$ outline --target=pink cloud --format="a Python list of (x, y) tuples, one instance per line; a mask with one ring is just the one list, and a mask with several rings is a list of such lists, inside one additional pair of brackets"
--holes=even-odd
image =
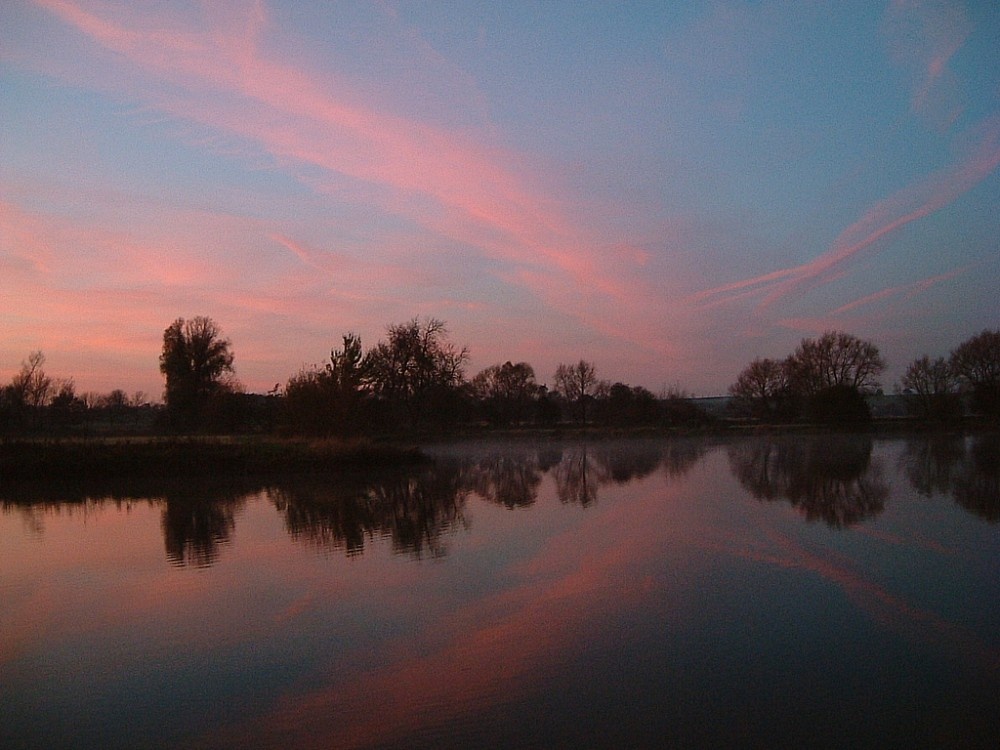
[(892, 55), (899, 64), (910, 71), (913, 81), (911, 105), (913, 110), (926, 116), (943, 130), (954, 124), (964, 107), (960, 86), (948, 69), (949, 60), (962, 48), (972, 31), (972, 26), (960, 4), (930, 0), (893, 0), (887, 10), (883, 25)]
[(843, 305), (830, 312), (829, 316), (833, 317), (893, 296), (903, 294), (906, 298), (910, 298), (929, 289), (938, 284), (956, 277), (969, 270), (972, 266), (964, 266), (945, 273), (935, 275), (907, 285), (888, 287)]
[[(447, 236), (467, 242), (488, 256), (528, 269), (540, 269), (548, 278), (545, 290), (563, 289), (541, 299), (586, 322), (577, 305), (567, 305), (575, 289), (600, 298), (632, 315), (637, 297), (643, 296), (634, 279), (619, 279), (619, 268), (644, 263), (642, 254), (604, 249), (573, 225), (549, 197), (529, 188), (527, 178), (511, 168), (519, 159), (504, 150), (475, 142), (470, 137), (382, 111), (365, 103), (336, 77), (299, 69), (265, 52), (264, 36), (271, 30), (262, 4), (243, 11), (244, 23), (221, 24), (210, 18), (208, 30), (185, 29), (170, 19), (136, 17), (135, 11), (117, 16), (89, 11), (79, 4), (57, 0), (40, 0), (41, 5), (94, 41), (172, 87), (153, 86), (127, 92), (176, 117), (242, 138), (262, 147), (282, 164), (317, 166), (335, 179), (346, 177), (367, 183), (382, 205)], [(613, 328), (616, 335), (634, 328), (624, 321)]]
[[(432, 621), (426, 632), (413, 633), (386, 647), (376, 665), (343, 681), (331, 674), (331, 685), (281, 697), (264, 715), (206, 738), (209, 745), (220, 739), (236, 743), (251, 735), (258, 741), (280, 737), (298, 747), (326, 747), (334, 735), (341, 747), (395, 742), (461, 716), (466, 707), (487, 704), (498, 690), (511, 697), (529, 694), (535, 687), (535, 676), (577, 657), (573, 652), (587, 647), (586, 633), (626, 606), (638, 603), (656, 591), (652, 581), (633, 575), (644, 559), (661, 554), (663, 527), (654, 520), (662, 518), (663, 487), (658, 481), (649, 480), (646, 492), (634, 498), (629, 527), (648, 529), (646, 535), (630, 535), (630, 545), (608, 545), (608, 525), (621, 522), (621, 515), (593, 507), (582, 527), (553, 536), (537, 554), (512, 564), (504, 576), (513, 581), (510, 587), (468, 603)], [(367, 709), (373, 696), (378, 696), (380, 710), (376, 718)], [(581, 638), (567, 638), (566, 633), (581, 633)], [(671, 533), (684, 532), (672, 526)]]
[[(897, 631), (914, 640), (932, 642), (938, 642), (943, 637), (956, 648), (969, 663), (983, 665), (992, 672), (1000, 672), (1000, 651), (983, 641), (970, 631), (930, 610), (914, 606), (898, 595), (853, 569), (847, 562), (830, 553), (821, 556), (810, 551), (790, 537), (773, 529), (764, 529), (765, 533), (778, 551), (774, 563), (783, 567), (798, 568), (815, 573), (839, 587), (878, 623)], [(738, 550), (734, 550), (734, 554), (743, 554)]]
[(320, 265), (316, 259), (320, 254), (320, 252), (307, 247), (303, 244), (293, 240), (280, 234), (273, 234), (269, 237), (287, 249), (300, 259), (304, 264), (317, 270), (320, 270)]

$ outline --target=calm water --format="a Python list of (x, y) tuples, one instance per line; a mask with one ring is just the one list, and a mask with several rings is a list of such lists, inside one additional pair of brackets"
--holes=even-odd
[(71, 748), (828, 747), (1000, 747), (1000, 442), (983, 438), (899, 440), (801, 437), (530, 445), (480, 444), (438, 448), (435, 468), (267, 485), (184, 482), (78, 487), (23, 487), (0, 490), (0, 748)]

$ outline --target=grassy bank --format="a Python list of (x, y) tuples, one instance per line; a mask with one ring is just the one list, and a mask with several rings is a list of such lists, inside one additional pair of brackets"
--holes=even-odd
[(6, 441), (0, 444), (0, 481), (47, 479), (148, 476), (164, 477), (229, 475), (258, 476), (281, 473), (318, 473), (350, 467), (375, 467), (419, 462), (427, 459), (418, 450), (398, 445), (363, 441), (321, 440), (296, 440), (265, 437), (243, 438), (149, 438)]

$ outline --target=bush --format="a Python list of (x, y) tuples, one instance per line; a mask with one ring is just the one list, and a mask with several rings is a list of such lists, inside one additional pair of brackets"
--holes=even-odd
[(855, 424), (862, 424), (871, 422), (871, 413), (868, 405), (863, 396), (857, 388), (844, 385), (835, 385), (818, 391), (809, 398), (808, 407), (808, 413), (811, 420), (818, 423), (834, 425)]

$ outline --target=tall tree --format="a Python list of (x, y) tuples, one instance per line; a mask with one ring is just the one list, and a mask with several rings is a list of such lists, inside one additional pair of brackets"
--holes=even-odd
[(578, 363), (573, 365), (559, 364), (554, 376), (554, 384), (556, 391), (571, 403), (576, 404), (581, 423), (586, 424), (586, 411), (587, 401), (592, 398), (597, 384), (596, 371), (593, 364), (581, 359)]
[(176, 426), (187, 429), (200, 427), (210, 400), (226, 388), (225, 376), (233, 371), (233, 355), (230, 341), (224, 338), (218, 325), (209, 317), (198, 316), (188, 320), (179, 317), (164, 331), (162, 352), (160, 358), (160, 370), (166, 380), (164, 395), (168, 411)]
[(981, 413), (996, 418), (1000, 417), (1000, 330), (985, 330), (965, 341), (952, 351), (949, 360), (952, 370), (972, 392), (974, 408)]

